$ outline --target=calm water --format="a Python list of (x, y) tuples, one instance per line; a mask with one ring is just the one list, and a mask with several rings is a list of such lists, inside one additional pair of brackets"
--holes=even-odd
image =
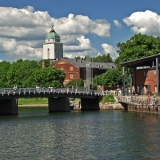
[(19, 108), (19, 116), (6, 116), (0, 117), (0, 159), (3, 160), (106, 160), (110, 159), (135, 160), (141, 160), (160, 159), (160, 116), (155, 115), (121, 111), (93, 111), (85, 112), (55, 113), (49, 114), (46, 107), (35, 107), (33, 108), (26, 107), (22, 108)]

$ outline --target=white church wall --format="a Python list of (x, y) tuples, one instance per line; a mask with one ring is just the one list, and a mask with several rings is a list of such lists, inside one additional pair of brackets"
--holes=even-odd
[(55, 45), (53, 44), (44, 44), (43, 47), (43, 59), (55, 59), (56, 58), (55, 51)]

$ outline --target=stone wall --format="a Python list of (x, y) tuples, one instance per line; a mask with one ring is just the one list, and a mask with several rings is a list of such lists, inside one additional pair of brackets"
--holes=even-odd
[[(105, 104), (99, 103), (100, 110), (112, 110), (110, 109), (115, 110), (124, 110), (124, 107), (119, 103), (103, 103)], [(81, 106), (80, 102), (72, 102), (74, 101), (70, 102), (71, 106), (71, 108), (73, 108), (73, 110), (81, 110)], [(73, 107), (72, 106), (73, 104)]]

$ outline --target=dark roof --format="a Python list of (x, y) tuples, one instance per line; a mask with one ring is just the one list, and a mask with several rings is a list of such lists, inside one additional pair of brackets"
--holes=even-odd
[(158, 53), (158, 54), (146, 57), (137, 59), (135, 60), (130, 61), (121, 63), (121, 65), (126, 67), (129, 68), (133, 68), (141, 66), (152, 66), (153, 61), (155, 61), (157, 57), (158, 59), (160, 57), (160, 53)]
[[(116, 67), (114, 63), (112, 62), (92, 62), (91, 66), (92, 64), (92, 68), (106, 69), (115, 68)], [(82, 60), (70, 59), (60, 59), (66, 61), (71, 64), (73, 64), (73, 65), (78, 67), (79, 68), (85, 68), (86, 66), (86, 61)]]

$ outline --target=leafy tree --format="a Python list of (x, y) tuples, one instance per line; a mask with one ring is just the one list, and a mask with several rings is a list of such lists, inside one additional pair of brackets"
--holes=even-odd
[(84, 58), (85, 62), (87, 59), (91, 59), (92, 58), (88, 55), (87, 54)]
[(91, 58), (93, 59), (93, 62), (113, 62), (112, 58), (111, 58), (109, 53), (107, 54), (100, 55), (96, 57)]
[(38, 63), (39, 67), (42, 67), (42, 62), (44, 62), (45, 63), (45, 67), (50, 67), (51, 63), (50, 65), (50, 60), (44, 59), (46, 60), (40, 60)]
[(63, 82), (65, 77), (65, 73), (63, 71), (56, 68), (52, 68), (50, 67), (48, 68), (41, 68), (36, 70), (35, 73), (35, 77), (36, 85), (40, 86), (41, 87), (48, 87), (50, 86), (55, 87), (59, 87), (63, 86)]
[(3, 88), (7, 88), (8, 86), (8, 84), (7, 73), (11, 65), (10, 63), (6, 61), (2, 61), (1, 63), (0, 61), (0, 87)]
[(104, 73), (98, 76), (94, 77), (93, 82), (97, 84), (98, 85), (109, 86), (113, 86), (120, 85), (122, 82), (122, 75), (121, 71), (120, 71), (117, 69), (110, 69), (108, 70)]
[(34, 78), (34, 73), (36, 69), (40, 68), (37, 63), (36, 61), (31, 61), (27, 60), (23, 61), (22, 59), (18, 60), (17, 62), (13, 62), (10, 67), (7, 73), (8, 88), (9, 87), (11, 87), (16, 86), (24, 88), (29, 87), (35, 87), (36, 84)]
[(119, 48), (118, 53), (119, 53), (119, 57), (115, 60), (117, 67), (121, 67), (120, 64), (120, 63), (129, 61), (153, 55), (159, 53), (160, 53), (160, 37), (156, 37), (145, 35), (143, 35), (139, 33), (140, 34), (136, 34), (129, 40), (128, 40), (124, 43), (118, 43), (117, 46)]
[(80, 78), (76, 79), (75, 79), (69, 82), (64, 86), (70, 88), (73, 86), (79, 88), (85, 87), (84, 86), (84, 81)]

